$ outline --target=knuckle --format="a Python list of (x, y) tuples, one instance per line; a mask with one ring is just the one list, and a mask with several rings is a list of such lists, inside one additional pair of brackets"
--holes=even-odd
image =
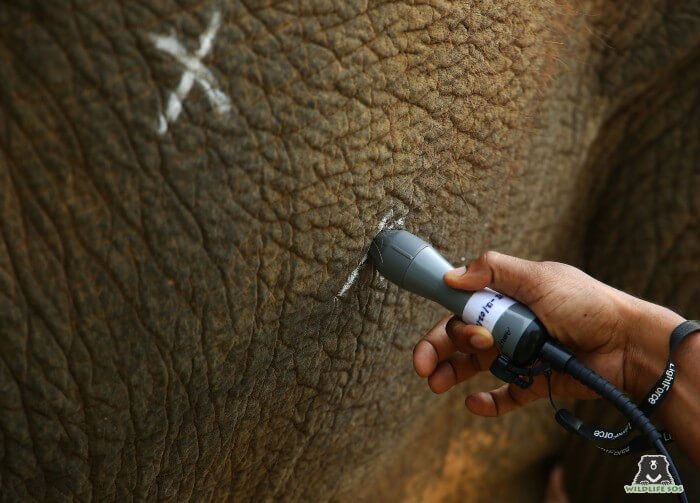
[(489, 250), (482, 254), (479, 260), (486, 264), (494, 264), (498, 263), (501, 257), (501, 253), (493, 250)]
[(573, 266), (558, 262), (550, 261), (540, 262), (537, 274), (539, 279), (538, 284), (539, 289), (543, 292), (552, 290), (555, 285), (561, 285), (571, 283), (580, 283), (583, 279), (585, 275), (581, 270)]
[(543, 261), (541, 262), (535, 262), (541, 270), (542, 272), (555, 275), (559, 275), (562, 273), (567, 272), (571, 269), (576, 269), (571, 266), (558, 262), (554, 261)]
[(492, 390), (488, 392), (491, 396), (491, 398), (494, 404), (495, 410), (495, 416), (497, 417), (501, 416), (502, 413), (497, 394)]
[(554, 281), (560, 280), (570, 266), (558, 262), (550, 261), (544, 261), (540, 262), (532, 262), (533, 272), (533, 276), (538, 280), (536, 285), (542, 287)]
[(518, 391), (515, 386), (516, 385), (509, 385), (507, 388), (507, 392), (511, 399), (518, 407), (521, 407), (525, 404), (519, 395)]
[(535, 280), (533, 286), (537, 286), (540, 287), (561, 276), (561, 272), (556, 262), (545, 261), (543, 262), (533, 262), (531, 266), (531, 277)]
[(477, 355), (475, 354), (471, 354), (470, 357), (471, 363), (474, 369), (478, 372), (484, 371), (483, 370), (483, 369), (480, 361)]

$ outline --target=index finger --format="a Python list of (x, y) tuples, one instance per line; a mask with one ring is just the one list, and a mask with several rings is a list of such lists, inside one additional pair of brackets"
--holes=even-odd
[(416, 344), (413, 354), (413, 359), (414, 367), (418, 375), (422, 377), (426, 377), (430, 376), (437, 366), (439, 362), (446, 360), (457, 350), (452, 341), (446, 333), (446, 324), (453, 316), (447, 316), (441, 320)]

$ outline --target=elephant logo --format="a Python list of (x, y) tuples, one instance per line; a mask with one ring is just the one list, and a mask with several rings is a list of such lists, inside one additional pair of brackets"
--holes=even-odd
[(643, 455), (638, 462), (638, 471), (634, 478), (632, 484), (673, 484), (674, 482), (668, 468), (669, 464), (667, 458), (663, 455)]

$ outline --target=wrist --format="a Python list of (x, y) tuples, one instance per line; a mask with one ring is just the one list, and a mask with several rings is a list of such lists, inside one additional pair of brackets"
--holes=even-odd
[(674, 328), (684, 321), (683, 317), (669, 309), (637, 298), (632, 298), (630, 314), (628, 318), (627, 337), (623, 367), (625, 390), (635, 400), (640, 400), (645, 396), (664, 370), (669, 354), (669, 343), (670, 335)]

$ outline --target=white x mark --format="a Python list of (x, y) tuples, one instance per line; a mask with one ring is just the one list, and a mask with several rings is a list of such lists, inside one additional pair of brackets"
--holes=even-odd
[(203, 88), (211, 105), (215, 111), (222, 114), (230, 111), (231, 105), (229, 97), (218, 88), (218, 84), (212, 72), (203, 65), (202, 60), (211, 49), (218, 30), (220, 26), (221, 17), (219, 12), (215, 12), (207, 28), (199, 37), (200, 44), (198, 50), (192, 55), (177, 39), (174, 33), (167, 35), (149, 34), (151, 39), (157, 48), (173, 56), (185, 69), (175, 91), (170, 92), (165, 113), (159, 115), (158, 133), (163, 134), (167, 131), (168, 125), (177, 119), (182, 110), (182, 104), (196, 80)]

